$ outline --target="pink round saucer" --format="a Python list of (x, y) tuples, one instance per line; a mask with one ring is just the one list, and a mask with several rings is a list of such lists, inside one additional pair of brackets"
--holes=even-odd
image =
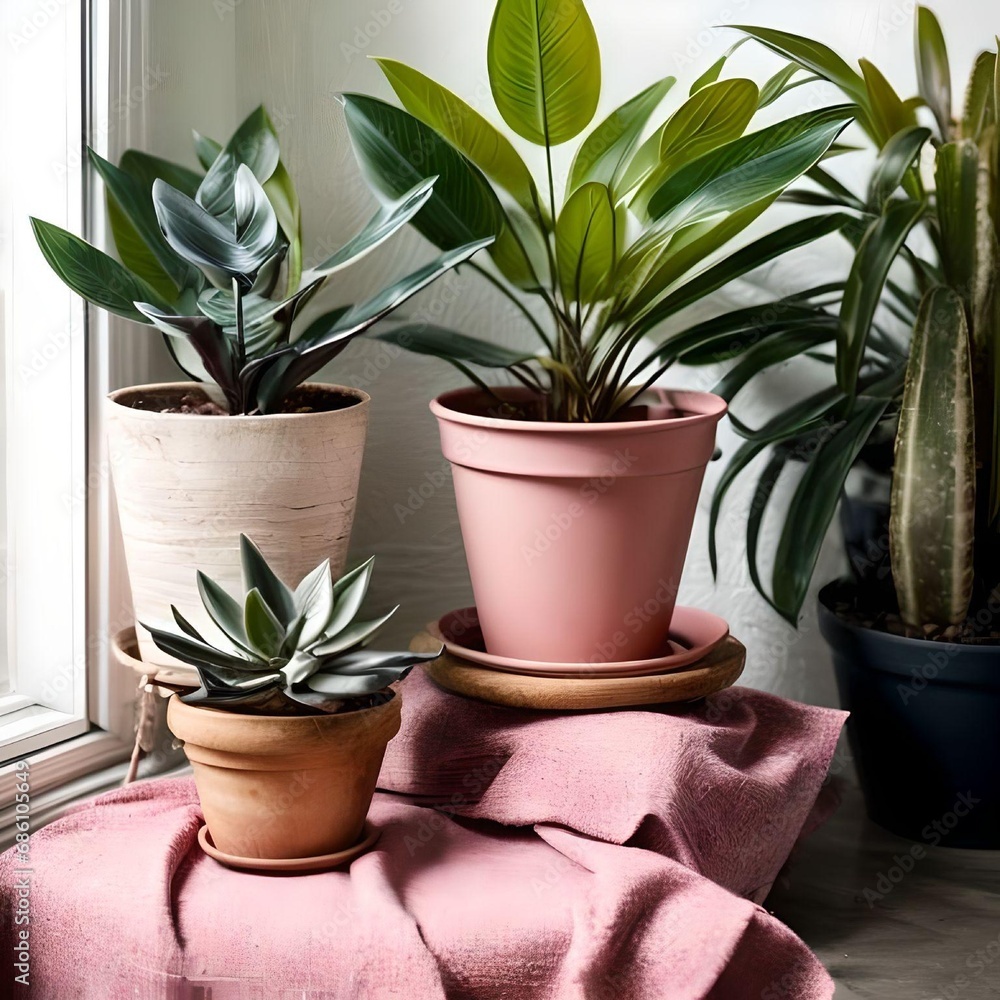
[(662, 673), (688, 666), (702, 659), (730, 633), (727, 622), (718, 616), (701, 609), (676, 606), (672, 616), (668, 649), (662, 656), (640, 660), (607, 662), (572, 663), (524, 660), (490, 654), (486, 649), (475, 606), (450, 612), (426, 627), (433, 638), (443, 643), (448, 652), (457, 657), (500, 671), (547, 677), (583, 676), (606, 677), (631, 677)]

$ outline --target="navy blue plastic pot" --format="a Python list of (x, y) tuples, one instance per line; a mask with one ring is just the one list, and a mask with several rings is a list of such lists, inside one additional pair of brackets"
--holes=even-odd
[(833, 583), (819, 593), (819, 625), (831, 647), (842, 706), (851, 713), (847, 728), (870, 819), (892, 832), (915, 841), (964, 848), (1000, 848), (1000, 645), (955, 644), (902, 637), (854, 624), (838, 616), (833, 609), (853, 594), (851, 584)]

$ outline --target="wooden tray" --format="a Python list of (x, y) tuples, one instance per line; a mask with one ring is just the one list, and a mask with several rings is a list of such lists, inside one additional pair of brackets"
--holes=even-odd
[[(453, 693), (513, 708), (544, 710), (587, 710), (694, 701), (730, 686), (741, 676), (745, 663), (745, 646), (730, 635), (697, 664), (668, 673), (635, 677), (550, 678), (508, 673), (477, 666), (445, 652), (439, 658), (424, 665), (424, 669), (439, 686)], [(415, 651), (429, 651), (438, 648), (439, 643), (423, 631), (414, 638), (410, 648)]]

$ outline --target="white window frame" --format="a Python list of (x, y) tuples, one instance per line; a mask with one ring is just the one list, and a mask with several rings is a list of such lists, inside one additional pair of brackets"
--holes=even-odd
[[(113, 18), (118, 18), (118, 0), (4, 0), (4, 43), (11, 46), (2, 67), (4, 92), (14, 98), (3, 103), (5, 135), (25, 137), (53, 168), (53, 177), (39, 175), (37, 158), (19, 154), (15, 143), (5, 163), (4, 231), (7, 237), (0, 250), (4, 287), (15, 291), (4, 299), (5, 344), (11, 344), (6, 365), (7, 428), (29, 428), (33, 436), (9, 434), (13, 454), (8, 453), (8, 533), (14, 542), (8, 558), (11, 692), (0, 694), (0, 763), (0, 822), (0, 840), (9, 821), (5, 808), (12, 802), (13, 762), (28, 757), (32, 770), (32, 792), (53, 812), (72, 797), (119, 781), (132, 745), (132, 709), (135, 678), (112, 665), (109, 634), (127, 622), (126, 586), (111, 547), (115, 537), (102, 414), (110, 373), (108, 321), (102, 312), (88, 308), (48, 269), (35, 244), (26, 215), (36, 215), (103, 246), (103, 196), (84, 164), (84, 135), (99, 153), (107, 155)], [(50, 377), (28, 377), (23, 366), (40, 357)], [(31, 417), (44, 402), (50, 417), (43, 427)], [(59, 134), (46, 124), (58, 120), (58, 108), (66, 108)], [(26, 44), (19, 47), (6, 29), (20, 30)], [(129, 358), (116, 358), (119, 369), (128, 370)]]

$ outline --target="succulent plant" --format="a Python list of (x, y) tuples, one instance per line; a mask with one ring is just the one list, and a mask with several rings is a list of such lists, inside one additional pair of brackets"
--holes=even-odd
[(406, 224), (431, 196), (435, 177), (416, 176), (399, 198), (383, 205), (361, 232), (325, 260), (303, 272), (300, 205), (290, 175), (281, 160), (276, 130), (263, 107), (258, 107), (223, 146), (195, 132), (195, 146), (204, 174), (135, 150), (126, 150), (117, 167), (90, 150), (90, 161), (106, 186), (109, 222), (121, 263), (60, 227), (32, 218), (36, 239), (48, 263), (71, 289), (90, 302), (122, 317), (159, 328), (177, 365), (194, 380), (218, 384), (230, 414), (278, 412), (295, 389), (337, 356), (354, 337), (364, 333), (426, 286), (492, 242), (492, 237), (452, 245), (431, 262), (391, 284), (364, 303), (337, 307), (294, 329), (296, 319), (329, 278), (374, 250)]
[(221, 586), (200, 571), (197, 584), (206, 611), (222, 640), (213, 642), (203, 636), (175, 607), (170, 608), (180, 633), (145, 624), (158, 648), (196, 668), (202, 684), (198, 690), (182, 695), (182, 701), (253, 714), (317, 714), (337, 711), (347, 702), (354, 708), (384, 700), (387, 686), (404, 677), (416, 663), (433, 659), (440, 654), (372, 651), (364, 648), (397, 609), (373, 620), (356, 621), (372, 575), (374, 556), (334, 582), (328, 559), (321, 563), (292, 590), (275, 574), (252, 541), (241, 534), (240, 543), (245, 596), (242, 605)]

